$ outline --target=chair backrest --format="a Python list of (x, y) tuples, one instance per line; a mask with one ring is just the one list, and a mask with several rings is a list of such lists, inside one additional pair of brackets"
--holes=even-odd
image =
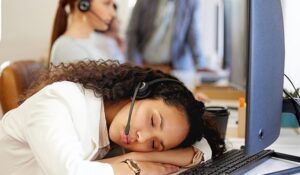
[(43, 69), (43, 65), (40, 63), (36, 61), (32, 60), (21, 60), (23, 61), (7, 62), (2, 63), (0, 71), (0, 100), (3, 114), (12, 109), (17, 107), (19, 105), (19, 101), (21, 96), (27, 89), (30, 85), (32, 81), (35, 77), (37, 72), (38, 72)]

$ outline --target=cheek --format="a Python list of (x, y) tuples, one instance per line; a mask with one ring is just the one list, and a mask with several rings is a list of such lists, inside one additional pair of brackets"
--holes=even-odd
[(138, 110), (137, 113), (133, 113), (132, 118), (132, 122), (130, 123), (136, 127), (136, 129), (147, 127), (150, 125), (150, 121), (151, 113), (150, 115), (147, 111), (143, 110)]
[(96, 6), (96, 11), (99, 16), (105, 17), (109, 12), (109, 7), (105, 5), (101, 4), (100, 5), (99, 4), (97, 8)]
[(110, 126), (109, 127), (109, 135), (111, 140), (115, 142), (120, 142), (120, 138), (122, 133), (123, 132), (127, 122), (127, 118), (128, 118), (126, 114), (123, 112), (119, 112), (121, 113), (118, 113), (116, 117), (113, 120)]
[(120, 134), (120, 130), (119, 128), (120, 128), (118, 124), (116, 123), (112, 123), (109, 129), (109, 137), (113, 142), (118, 143), (120, 142), (120, 136), (121, 138)]

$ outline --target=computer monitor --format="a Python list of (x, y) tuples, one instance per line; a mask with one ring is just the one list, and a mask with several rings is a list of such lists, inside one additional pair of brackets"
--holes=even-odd
[(225, 64), (231, 68), (230, 81), (232, 84), (245, 89), (247, 94), (246, 99), (247, 104), (246, 121), (245, 153), (252, 155), (260, 151), (272, 144), (279, 136), (281, 124), (283, 84), (285, 47), (284, 42), (284, 35), (282, 9), (280, 0), (224, 0), (225, 14)]
[(249, 0), (249, 51), (247, 85), (247, 102), (246, 125), (246, 136), (245, 149), (247, 154), (253, 154), (265, 148), (274, 142), (278, 137), (280, 132), (281, 122), (283, 88), (284, 66), (285, 51), (283, 19), (281, 4), (281, 0)]

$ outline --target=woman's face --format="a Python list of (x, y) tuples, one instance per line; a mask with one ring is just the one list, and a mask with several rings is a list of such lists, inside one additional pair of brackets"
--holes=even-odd
[(113, 120), (109, 128), (109, 135), (111, 140), (117, 144), (129, 150), (134, 151), (148, 152), (151, 151), (161, 151), (170, 149), (175, 147), (183, 141), (187, 135), (189, 128), (189, 126), (186, 115), (175, 107), (165, 104), (162, 99), (156, 100), (146, 99), (135, 102), (131, 118), (129, 136), (127, 137), (125, 136), (124, 131), (127, 123), (130, 103), (124, 106), (117, 114)]
[(113, 0), (91, 0), (91, 8), (87, 15), (89, 15), (88, 17), (90, 25), (95, 29), (102, 31), (104, 31), (108, 29), (113, 19), (116, 15), (116, 14), (115, 10), (113, 6), (114, 2)]

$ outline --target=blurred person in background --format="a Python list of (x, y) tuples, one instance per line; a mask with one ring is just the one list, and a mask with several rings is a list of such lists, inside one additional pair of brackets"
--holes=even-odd
[(200, 38), (200, 13), (199, 0), (138, 0), (133, 10), (127, 33), (127, 58), (135, 64), (144, 64), (151, 65), (152, 67), (165, 65), (171, 67), (171, 69), (182, 70), (200, 69), (205, 67), (205, 60), (202, 53)]
[(201, 81), (198, 75), (197, 71), (204, 70), (206, 69), (205, 59), (202, 52), (200, 30), (200, 0), (138, 0), (133, 10), (127, 31), (127, 59), (133, 63), (161, 70), (172, 74), (181, 80), (190, 90), (194, 92), (197, 99), (207, 103), (209, 99), (205, 94), (195, 91), (196, 87)]
[(56, 65), (65, 62), (72, 62), (85, 59), (108, 59), (103, 51), (97, 47), (98, 39), (95, 30), (100, 31), (107, 31), (110, 27), (112, 21), (116, 15), (114, 7), (114, 0), (59, 0), (59, 3), (54, 23), (53, 28), (50, 45), (50, 57), (49, 63), (52, 63)]
[[(117, 15), (113, 19), (110, 26), (108, 30), (103, 32), (104, 31), (95, 31), (99, 34), (97, 34), (98, 40), (97, 38), (98, 43), (97, 45), (99, 49), (101, 49), (108, 59), (109, 58), (110, 58), (118, 60), (122, 63), (126, 62), (125, 57), (125, 52), (126, 48), (124, 40), (120, 37), (119, 33), (120, 27), (120, 21)], [(115, 3), (114, 6), (115, 11), (117, 11), (117, 6)]]

